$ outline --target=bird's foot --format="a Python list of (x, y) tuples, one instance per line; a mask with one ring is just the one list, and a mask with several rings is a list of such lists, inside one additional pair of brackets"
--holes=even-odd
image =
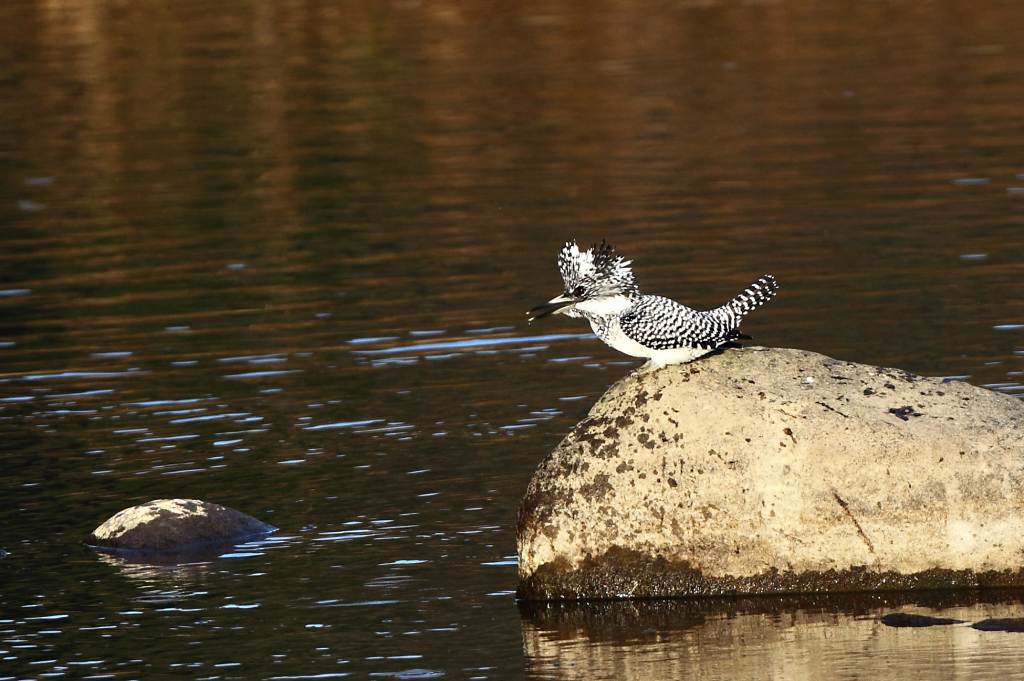
[(638, 377), (652, 373), (664, 367), (664, 365), (654, 362), (654, 360), (649, 360), (644, 364), (635, 370), (634, 369), (633, 375)]

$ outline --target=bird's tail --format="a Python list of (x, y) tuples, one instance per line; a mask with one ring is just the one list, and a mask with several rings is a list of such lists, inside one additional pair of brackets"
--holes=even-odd
[(765, 304), (774, 298), (779, 288), (777, 281), (773, 276), (766, 274), (758, 279), (724, 306), (737, 316), (741, 318), (753, 310)]
[(746, 314), (770, 301), (775, 295), (778, 290), (778, 285), (773, 275), (764, 275), (727, 303), (709, 312), (712, 317), (729, 329), (736, 329)]

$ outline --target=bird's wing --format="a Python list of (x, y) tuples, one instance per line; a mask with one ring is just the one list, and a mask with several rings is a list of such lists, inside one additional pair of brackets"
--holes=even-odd
[(698, 311), (661, 296), (645, 296), (619, 319), (620, 328), (627, 337), (647, 347), (659, 350), (685, 348), (715, 349), (734, 339), (736, 335), (735, 330), (722, 320), (702, 311)]

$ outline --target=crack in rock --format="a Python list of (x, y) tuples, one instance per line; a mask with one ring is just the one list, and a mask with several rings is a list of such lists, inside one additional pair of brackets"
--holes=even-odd
[(833, 497), (853, 523), (862, 539), (865, 543), (870, 553), (875, 554), (873, 544), (850, 509), (848, 503), (833, 489)]

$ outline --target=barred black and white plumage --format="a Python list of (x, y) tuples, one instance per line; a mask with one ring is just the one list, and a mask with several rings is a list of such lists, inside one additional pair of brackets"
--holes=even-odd
[(744, 316), (772, 299), (779, 288), (774, 276), (764, 275), (724, 305), (707, 311), (697, 310), (660, 296), (641, 294), (628, 261), (615, 254), (614, 248), (605, 242), (582, 251), (574, 241), (566, 243), (559, 253), (558, 264), (566, 287), (563, 294), (529, 312), (530, 321), (552, 313), (588, 319), (596, 335), (608, 345), (631, 356), (649, 358), (648, 368), (691, 361), (740, 338), (738, 328)]

